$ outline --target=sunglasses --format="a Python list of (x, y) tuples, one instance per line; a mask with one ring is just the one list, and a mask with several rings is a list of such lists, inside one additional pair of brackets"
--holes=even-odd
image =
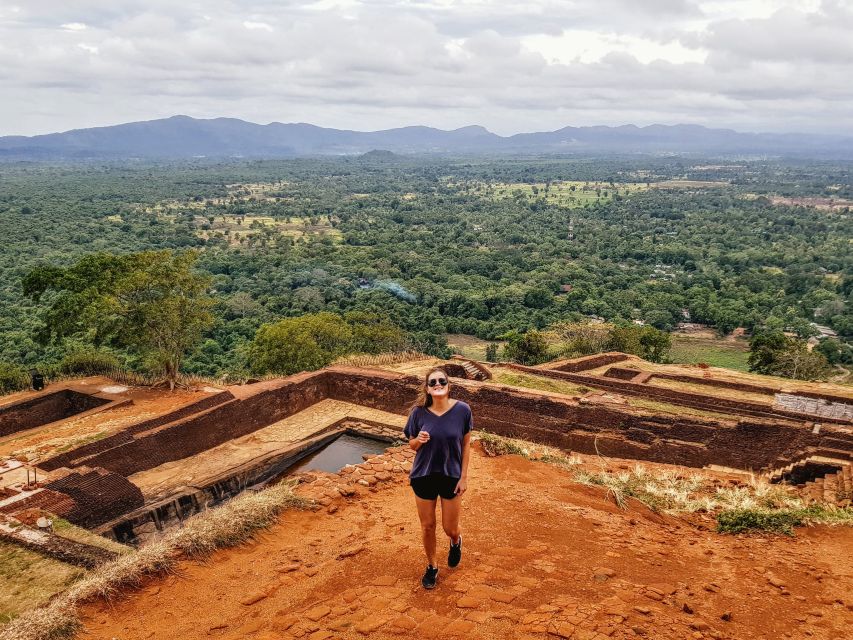
[(432, 379), (427, 382), (428, 386), (431, 387), (439, 386), (443, 386), (447, 385), (447, 379), (443, 378), (440, 378), (436, 379)]

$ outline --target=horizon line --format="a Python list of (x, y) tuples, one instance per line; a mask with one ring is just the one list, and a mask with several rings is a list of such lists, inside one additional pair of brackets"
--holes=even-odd
[(543, 133), (552, 133), (568, 128), (584, 129), (601, 128), (608, 129), (633, 128), (642, 130), (654, 127), (689, 127), (720, 132), (728, 132), (744, 135), (806, 135), (831, 137), (843, 139), (853, 137), (852, 133), (818, 133), (799, 131), (747, 131), (721, 126), (709, 126), (700, 124), (680, 122), (668, 124), (659, 122), (643, 125), (628, 123), (614, 125), (592, 124), (588, 125), (578, 124), (570, 124), (554, 129), (543, 129), (517, 132), (505, 135), (493, 132), (486, 126), (479, 124), (471, 124), (449, 129), (423, 124), (413, 124), (377, 129), (364, 129), (342, 128), (320, 125), (303, 121), (286, 122), (275, 120), (263, 123), (232, 116), (197, 117), (179, 113), (169, 116), (165, 116), (143, 120), (132, 120), (115, 123), (82, 127), (31, 134), (0, 133), (0, 139), (9, 137), (20, 138), (31, 138), (50, 135), (64, 134), (80, 131), (109, 128), (133, 124), (149, 123), (179, 118), (197, 121), (233, 120), (257, 126), (281, 125), (286, 126), (308, 126), (322, 129), (366, 134), (414, 128), (423, 128), (450, 133), (466, 129), (475, 128), (483, 129), (485, 133), (505, 139), (520, 135)]

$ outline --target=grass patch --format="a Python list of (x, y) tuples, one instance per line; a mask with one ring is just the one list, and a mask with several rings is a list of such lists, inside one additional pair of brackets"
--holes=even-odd
[(698, 364), (703, 363), (713, 366), (725, 368), (743, 372), (749, 372), (748, 361), (749, 351), (745, 342), (704, 338), (693, 338), (674, 335), (669, 355), (672, 362), (678, 364)]
[(463, 192), (475, 194), (490, 200), (512, 199), (531, 200), (542, 198), (550, 204), (571, 208), (579, 208), (589, 205), (608, 202), (615, 196), (626, 196), (650, 188), (644, 183), (616, 183), (589, 181), (556, 181), (549, 183), (514, 183), (468, 181), (454, 184)]
[(98, 441), (105, 438), (112, 433), (108, 431), (104, 431), (93, 434), (74, 440), (70, 441), (57, 449), (55, 453), (64, 453), (74, 448)]
[(332, 363), (335, 365), (341, 365), (363, 367), (399, 364), (412, 361), (417, 361), (433, 357), (419, 351), (409, 350), (407, 351), (393, 352), (389, 352), (377, 354), (350, 354), (337, 359)]
[(493, 457), (511, 454), (568, 468), (576, 467), (582, 461), (576, 456), (567, 456), (559, 449), (528, 441), (500, 436), (486, 431), (478, 431), (478, 438), (486, 455)]
[(729, 388), (705, 385), (700, 382), (686, 382), (664, 378), (652, 377), (646, 384), (650, 386), (697, 394), (739, 400), (771, 406), (774, 395)]
[(58, 561), (10, 543), (0, 542), (0, 623), (5, 623), (47, 603), (50, 599), (67, 588), (86, 574), (85, 570)]
[(646, 409), (656, 413), (661, 413), (682, 416), (687, 416), (704, 417), (717, 420), (734, 420), (732, 414), (728, 414), (700, 409), (637, 397), (627, 396), (625, 398), (629, 406)]
[(0, 629), (0, 640), (57, 640), (72, 637), (80, 627), (77, 606), (97, 598), (114, 598), (125, 589), (139, 585), (146, 577), (172, 571), (181, 557), (202, 557), (218, 549), (237, 545), (250, 539), (260, 530), (273, 524), (281, 512), (294, 508), (305, 508), (310, 502), (293, 494), (294, 483), (280, 483), (260, 492), (247, 494), (218, 507), (189, 518), (182, 528), (173, 530), (161, 540), (143, 547), (136, 552), (123, 555), (91, 572), (53, 600), (46, 607), (25, 613)]
[(489, 344), (495, 344), (498, 348), (499, 353), (505, 345), (505, 341), (495, 340), (485, 340), (469, 334), (445, 334), (448, 345), (454, 352), (466, 358), (479, 361), (487, 361), (486, 350)]
[(506, 370), (493, 370), (493, 375), (492, 382), (513, 386), (538, 390), (559, 393), (572, 396), (577, 396), (582, 395), (590, 391), (588, 387), (561, 380)]

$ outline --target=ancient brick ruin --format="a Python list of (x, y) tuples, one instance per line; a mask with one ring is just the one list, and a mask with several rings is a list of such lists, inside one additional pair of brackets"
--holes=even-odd
[[(391, 370), (334, 366), (325, 369), (229, 389), (125, 428), (109, 436), (42, 459), (37, 467), (52, 474), (40, 499), (60, 510), (71, 520), (89, 527), (121, 528), (123, 518), (137, 527), (183, 517), (271, 476), (299, 456), (324, 445), (348, 430), (391, 442), (401, 436), (401, 421), (416, 398), (421, 377)], [(580, 384), (600, 392), (645, 398), (713, 412), (720, 418), (656, 413), (622, 404), (598, 402), (582, 394), (577, 397), (505, 386), (490, 380), (475, 380), (487, 366), (466, 367), (458, 358), (449, 364), (454, 396), (472, 405), (476, 427), (502, 435), (531, 440), (577, 452), (698, 467), (714, 465), (765, 473), (780, 478), (783, 471), (828, 459), (841, 471), (848, 470), (853, 458), (850, 398), (811, 395), (810, 400), (832, 408), (831, 414), (819, 417), (805, 406), (773, 402), (782, 390), (758, 385), (636, 370), (624, 365), (629, 356), (614, 353), (532, 367), (504, 365), (518, 372)], [(202, 485), (160, 497), (154, 505), (145, 500), (131, 477), (168, 464), (192, 463), (194, 457), (257, 432), (320, 403), (331, 399), (396, 415), (394, 424), (346, 415), (322, 426), (304, 441), (279, 452), (273, 451), (239, 468), (224, 467)], [(768, 397), (765, 404), (694, 391), (701, 384), (718, 389), (736, 389)], [(649, 385), (654, 376), (689, 382), (691, 391)], [(0, 416), (0, 429), (23, 428), (20, 410)], [(589, 370), (610, 365), (603, 374), (592, 375)], [(48, 400), (32, 401), (30, 406), (48, 406)], [(843, 473), (837, 477), (843, 491)], [(63, 495), (74, 503), (61, 503)]]

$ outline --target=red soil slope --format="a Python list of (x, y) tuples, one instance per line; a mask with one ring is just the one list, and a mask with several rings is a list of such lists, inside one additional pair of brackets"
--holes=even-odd
[[(458, 569), (448, 569), (442, 557), (438, 588), (428, 593), (418, 583), (425, 564), (413, 499), (403, 474), (317, 512), (288, 512), (253, 544), (216, 554), (208, 563), (183, 562), (180, 574), (152, 584), (116, 603), (94, 603), (85, 609), (86, 639), (236, 639), (436, 637), (493, 638), (655, 638), (847, 638), (853, 618), (853, 529), (820, 527), (797, 530), (796, 537), (720, 535), (673, 517), (656, 515), (636, 502), (625, 512), (606, 500), (603, 490), (575, 484), (566, 470), (513, 456), (488, 458), (475, 446), (469, 491), (464, 500), (464, 557)], [(439, 526), (440, 550), (448, 547)]]

